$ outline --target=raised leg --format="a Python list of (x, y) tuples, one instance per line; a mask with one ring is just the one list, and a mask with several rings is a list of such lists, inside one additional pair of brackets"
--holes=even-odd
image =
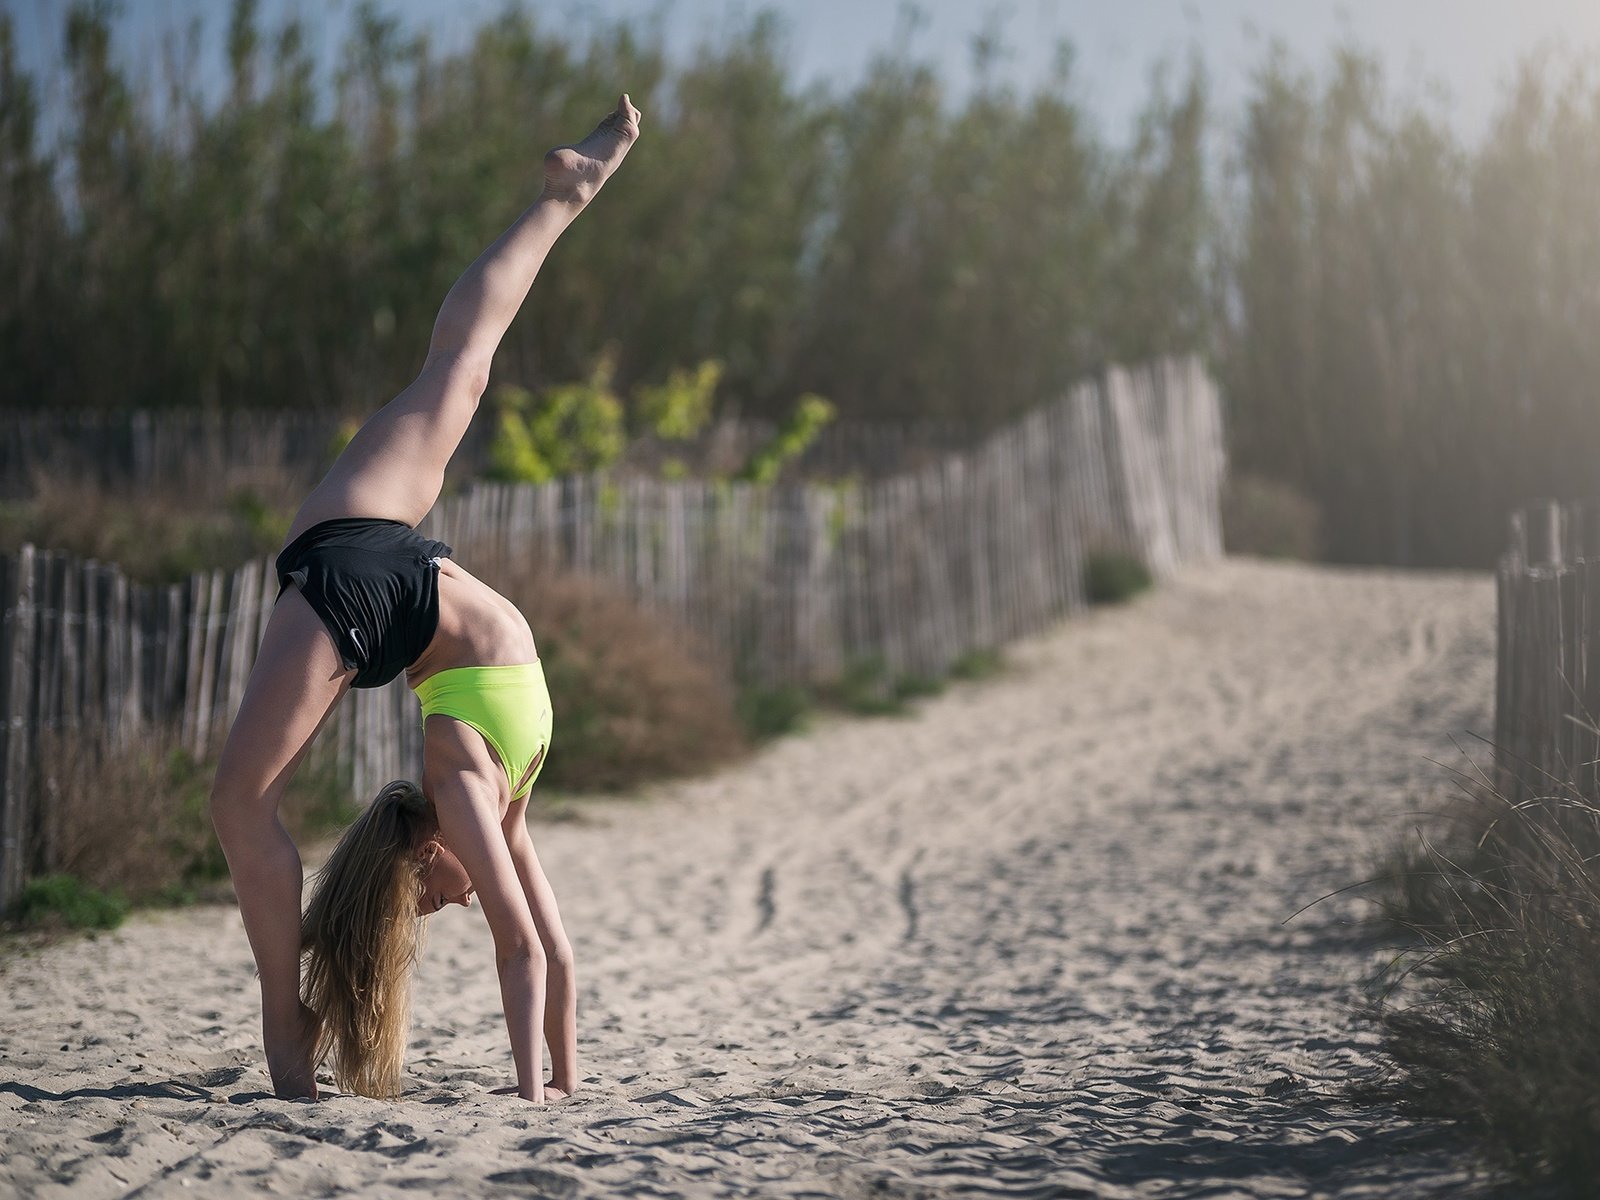
[(347, 689), (354, 672), (346, 670), (326, 629), (296, 588), (289, 589), (274, 608), (242, 702), (219, 761), (211, 797), (211, 815), (231, 873), (246, 931), (259, 971), (263, 1008), (263, 1039), (275, 1093), (286, 1098), (317, 1096), (309, 1038), (312, 1030), (299, 1000), (302, 866), (296, 847), (279, 819), (278, 808), (285, 789), (322, 724)]
[(304, 502), (289, 531), (290, 539), (320, 521), (343, 516), (382, 517), (416, 525), (437, 500), (446, 466), (468, 427), (488, 382), (491, 359), (556, 239), (578, 215), (620, 163), (638, 134), (639, 113), (624, 94), (611, 114), (582, 142), (550, 150), (545, 157), (545, 184), (540, 196), (466, 271), (449, 291), (437, 317), (426, 361), (416, 381), (364, 424), (324, 479)]

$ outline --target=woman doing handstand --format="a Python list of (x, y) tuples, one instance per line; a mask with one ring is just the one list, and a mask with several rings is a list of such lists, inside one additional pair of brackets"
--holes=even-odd
[[(553, 896), (524, 824), (527, 793), (544, 762), (550, 734), (549, 702), (529, 626), (513, 605), (452, 561), (450, 548), (413, 532), (438, 497), (446, 464), (466, 431), (487, 383), (492, 356), (555, 241), (617, 167), (638, 135), (640, 114), (626, 97), (583, 141), (548, 152), (540, 196), (461, 276), (442, 302), (423, 369), (412, 384), (365, 423), (295, 516), (277, 566), (281, 589), (215, 776), (210, 811), (231, 872), (261, 982), (264, 1050), (278, 1096), (316, 1098), (315, 1066), (330, 1054), (340, 1086), (368, 1095), (392, 1095), (399, 1087), (410, 973), (421, 935), (421, 917), (477, 893), (491, 932), (520, 1096), (534, 1102), (571, 1092), (576, 1083), (576, 994), (570, 949)], [(390, 783), (346, 832), (324, 870), (302, 921), (300, 857), (278, 816), (279, 801), (312, 740), (348, 687), (378, 687), (403, 671), (423, 704), (425, 764), (420, 784)], [(551, 1052), (552, 1080), (543, 1081), (540, 1026)], [(308, 961), (304, 997), (299, 973), (303, 951)]]

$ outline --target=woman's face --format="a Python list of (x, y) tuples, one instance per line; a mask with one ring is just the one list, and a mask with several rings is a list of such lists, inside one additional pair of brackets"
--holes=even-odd
[(453, 853), (436, 840), (431, 840), (422, 847), (424, 870), (419, 906), (425, 916), (437, 911), (447, 904), (469, 905), (474, 888), (465, 869)]

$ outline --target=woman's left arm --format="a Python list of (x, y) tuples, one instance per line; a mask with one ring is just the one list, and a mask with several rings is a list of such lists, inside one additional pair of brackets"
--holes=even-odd
[(547, 983), (543, 1024), (544, 1037), (550, 1051), (552, 1067), (551, 1085), (570, 1095), (578, 1084), (576, 1037), (576, 983), (572, 950), (561, 920), (554, 892), (541, 866), (523, 818), (524, 804), (513, 804), (505, 824), (506, 841), (539, 936), (547, 966)]

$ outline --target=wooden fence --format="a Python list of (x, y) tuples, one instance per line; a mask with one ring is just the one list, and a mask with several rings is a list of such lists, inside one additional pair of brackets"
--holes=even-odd
[(1562, 503), (1544, 500), (1512, 515), (1510, 543), (1497, 570), (1497, 674), (1495, 744), (1498, 786), (1512, 802), (1556, 794), (1571, 786), (1592, 801), (1600, 802), (1600, 502)]
[[(1135, 555), (1158, 577), (1222, 553), (1218, 498), (1224, 467), (1220, 403), (1214, 386), (1195, 360), (1109, 371), (962, 453), (945, 455), (919, 470), (864, 484), (773, 487), (632, 477), (576, 477), (542, 485), (482, 485), (439, 503), (421, 528), (452, 545), (474, 572), (491, 576), (530, 559), (600, 576), (719, 647), (749, 684), (835, 680), (852, 660), (875, 656), (892, 675), (938, 675), (961, 655), (1030, 633), (1083, 606), (1084, 555), (1101, 549)], [(13, 898), (27, 874), (52, 867), (41, 831), (36, 740), (45, 731), (71, 728), (87, 750), (124, 745), (152, 727), (176, 727), (195, 754), (216, 750), (236, 710), (277, 590), (266, 559), (165, 587), (132, 586), (117, 568), (27, 547), (0, 560), (0, 697), (6, 717), (0, 763), (0, 903)], [(363, 797), (388, 778), (417, 771), (421, 754), (419, 709), (401, 679), (383, 688), (352, 692), (319, 739)]]
[[(329, 464), (341, 424), (334, 415), (308, 413), (87, 412), (35, 413), (13, 411), (0, 416), (0, 499), (31, 496), (39, 477), (89, 482), (111, 489), (161, 488), (181, 490), (195, 480), (266, 478), (290, 490), (309, 490)], [(955, 422), (922, 422), (906, 425), (844, 421), (827, 424), (786, 474), (794, 478), (881, 478), (921, 466), (972, 442), (972, 430)], [(663, 462), (674, 460), (694, 475), (732, 474), (775, 434), (776, 426), (764, 421), (726, 417), (687, 441), (666, 441), (647, 436), (630, 440), (615, 473), (660, 475)], [(473, 425), (451, 462), (451, 479), (477, 479), (489, 469), (495, 421), (482, 419)]]

